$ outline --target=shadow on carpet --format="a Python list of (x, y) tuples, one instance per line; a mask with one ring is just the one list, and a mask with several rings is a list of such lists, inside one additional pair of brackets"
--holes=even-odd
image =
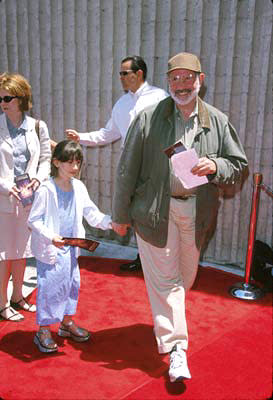
[[(271, 340), (272, 302), (270, 294), (257, 302), (244, 302), (230, 297), (228, 293), (229, 286), (243, 279), (214, 269), (200, 267), (196, 283), (192, 291), (188, 294), (187, 313), (190, 342), (188, 357), (193, 379), (182, 384), (170, 384), (167, 377), (168, 357), (157, 353), (150, 309), (142, 273), (141, 271), (125, 274), (118, 269), (123, 260), (113, 260), (91, 257), (80, 257), (81, 275), (81, 289), (77, 314), (74, 321), (92, 332), (92, 339), (85, 343), (75, 343), (57, 336), (58, 325), (53, 325), (53, 333), (60, 349), (57, 354), (41, 354), (32, 341), (36, 330), (35, 315), (24, 312), (25, 320), (19, 323), (15, 323), (4, 321), (0, 322), (0, 364), (2, 372), (0, 382), (0, 397), (5, 400), (39, 399), (43, 400), (64, 399), (82, 400), (133, 399), (151, 400), (184, 398), (191, 399), (234, 399), (267, 399), (253, 396), (266, 396), (271, 390), (272, 357)], [(31, 296), (31, 300), (35, 301), (36, 291)], [(250, 389), (253, 397), (248, 397)]]

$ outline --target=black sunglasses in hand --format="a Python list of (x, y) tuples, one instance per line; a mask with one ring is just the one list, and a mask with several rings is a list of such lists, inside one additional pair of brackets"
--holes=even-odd
[(7, 103), (11, 102), (14, 98), (19, 98), (19, 96), (3, 96), (5, 97), (0, 97), (0, 104), (3, 100), (6, 104)]

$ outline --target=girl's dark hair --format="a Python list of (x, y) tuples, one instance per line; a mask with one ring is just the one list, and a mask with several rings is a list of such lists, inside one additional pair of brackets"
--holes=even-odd
[(83, 154), (81, 146), (77, 143), (73, 141), (67, 140), (63, 140), (57, 144), (53, 152), (51, 160), (51, 171), (50, 175), (53, 177), (57, 177), (58, 175), (58, 169), (53, 163), (54, 159), (58, 160), (62, 162), (66, 162), (71, 160), (75, 160), (80, 161), (80, 162), (82, 166), (83, 158)]

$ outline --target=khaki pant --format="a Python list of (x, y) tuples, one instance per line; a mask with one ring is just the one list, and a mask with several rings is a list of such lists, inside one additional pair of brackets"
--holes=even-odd
[(187, 351), (188, 345), (188, 336), (185, 312), (185, 292), (191, 287), (194, 282), (197, 272), (200, 253), (200, 234), (198, 240), (199, 246), (196, 245), (195, 218), (195, 196), (186, 200), (181, 200), (171, 199), (169, 220), (168, 239), (165, 248), (161, 248), (155, 247), (145, 241), (137, 234), (137, 240), (145, 281), (152, 310), (154, 325), (154, 330), (157, 342), (159, 353), (169, 353), (175, 344), (181, 343), (183, 349)]

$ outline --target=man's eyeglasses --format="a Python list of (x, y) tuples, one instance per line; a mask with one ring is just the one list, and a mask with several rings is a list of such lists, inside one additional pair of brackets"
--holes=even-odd
[(6, 104), (7, 103), (11, 102), (14, 98), (18, 98), (18, 96), (3, 96), (5, 97), (0, 97), (0, 102), (1, 104), (3, 100)]
[(194, 83), (196, 78), (196, 74), (195, 73), (191, 73), (185, 76), (180, 75), (176, 75), (168, 76), (168, 79), (169, 83), (179, 83), (177, 82), (193, 84)]
[(123, 70), (125, 71), (120, 71), (119, 74), (121, 76), (127, 76), (129, 73), (134, 72), (136, 71), (130, 70)]

